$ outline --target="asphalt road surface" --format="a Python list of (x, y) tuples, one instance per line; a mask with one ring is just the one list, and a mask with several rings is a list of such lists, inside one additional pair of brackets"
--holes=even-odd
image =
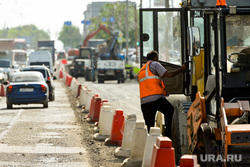
[(125, 83), (119, 84), (118, 85), (117, 80), (111, 81), (105, 81), (105, 83), (98, 83), (96, 80), (94, 83), (90, 81), (85, 81), (85, 79), (81, 77), (77, 78), (77, 80), (83, 85), (87, 86), (93, 93), (97, 93), (103, 99), (107, 99), (110, 103), (112, 110), (115, 111), (115, 109), (122, 109), (124, 113), (125, 117), (128, 114), (136, 114), (137, 118), (138, 121), (142, 121), (144, 120), (142, 114), (140, 106), (139, 87), (139, 85), (136, 79), (131, 80), (129, 79), (126, 80)]
[(49, 107), (45, 109), (42, 104), (17, 105), (13, 105), (13, 109), (6, 109), (6, 101), (4, 96), (0, 100), (0, 167), (9, 166), (23, 166), (27, 167), (32, 166), (47, 166), (51, 167), (56, 166), (82, 166), (86, 167), (90, 166), (86, 149), (83, 147), (82, 140), (82, 127), (77, 122), (73, 111), (68, 100), (66, 93), (61, 81), (55, 81), (56, 87), (56, 93), (55, 101), (49, 103)]

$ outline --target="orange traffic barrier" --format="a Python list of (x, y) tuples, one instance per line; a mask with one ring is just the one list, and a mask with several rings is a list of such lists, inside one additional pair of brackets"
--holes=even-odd
[(180, 160), (180, 166), (178, 167), (200, 167), (200, 166), (197, 162), (197, 155), (183, 155)]
[(66, 80), (66, 86), (68, 86), (68, 88), (71, 84), (73, 77), (68, 74)]
[(77, 95), (74, 97), (78, 98), (80, 96), (81, 92), (82, 85), (77, 81), (78, 86)]
[(60, 70), (59, 78), (63, 78), (63, 69)]
[(67, 64), (67, 59), (63, 59), (61, 60), (62, 64)]
[(121, 146), (122, 142), (124, 127), (124, 121), (123, 110), (117, 109), (115, 110), (115, 114), (113, 115), (113, 119), (111, 131), (111, 136), (105, 140), (105, 145), (114, 145)]
[(90, 110), (89, 115), (89, 119), (88, 117), (87, 121), (92, 122), (96, 122), (100, 119), (99, 118), (101, 107), (101, 98), (99, 97), (94, 97), (93, 103), (92, 110)]
[(5, 92), (3, 84), (1, 84), (1, 87), (0, 96), (5, 96)]
[(94, 94), (92, 97), (90, 104), (89, 113), (85, 118), (86, 119), (88, 119), (89, 118), (94, 106), (94, 99), (95, 97), (99, 97), (99, 94)]
[(157, 137), (156, 144), (154, 144), (153, 151), (151, 159), (150, 167), (175, 167), (175, 157), (174, 148), (172, 148), (172, 140), (167, 137)]

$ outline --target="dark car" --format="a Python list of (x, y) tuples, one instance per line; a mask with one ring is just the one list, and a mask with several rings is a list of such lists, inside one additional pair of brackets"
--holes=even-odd
[(46, 85), (50, 82), (48, 80), (47, 83), (40, 72), (31, 71), (33, 72), (20, 72), (13, 74), (11, 78), (9, 83), (5, 82), (4, 84), (9, 84), (7, 87), (6, 93), (6, 97), (7, 109), (11, 109), (13, 104), (31, 104), (35, 103), (42, 104), (44, 108), (48, 108), (48, 85)]
[(22, 67), (21, 71), (38, 71), (42, 73), (45, 80), (46, 81), (50, 81), (48, 85), (49, 89), (49, 99), (50, 101), (54, 101), (55, 99), (55, 86), (53, 80), (54, 79), (51, 74), (49, 69), (45, 66), (27, 66), (23, 68)]
[(69, 74), (74, 77), (76, 78), (79, 77), (85, 77), (85, 63), (86, 59), (76, 58), (72, 61), (72, 63), (69, 68)]
[(65, 51), (59, 51), (57, 55), (57, 58), (60, 59), (67, 59), (67, 56)]

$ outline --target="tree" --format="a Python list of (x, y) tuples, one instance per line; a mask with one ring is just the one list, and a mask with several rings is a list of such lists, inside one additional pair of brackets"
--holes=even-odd
[[(108, 24), (108, 28), (112, 30), (113, 32), (115, 31), (119, 31), (125, 34), (126, 22), (126, 3), (116, 2), (118, 3), (107, 3), (105, 4), (101, 7), (99, 16), (91, 19), (91, 25), (92, 29), (96, 30), (97, 29), (99, 24), (102, 23), (102, 18), (106, 18), (106, 23)], [(129, 41), (129, 45), (131, 46), (135, 46), (135, 23), (135, 4), (133, 3), (129, 3), (129, 11), (128, 15), (129, 15), (128, 19), (129, 25), (128, 23)], [(106, 33), (102, 31), (101, 31), (93, 38), (98, 38), (107, 39), (111, 37)], [(114, 17), (115, 21), (110, 23), (109, 19), (110, 17)], [(137, 9), (137, 17), (139, 16), (138, 11)], [(138, 17), (137, 20), (139, 20)]]
[(39, 30), (35, 25), (31, 24), (32, 25), (25, 25), (12, 28), (8, 28), (1, 30), (0, 29), (0, 34), (2, 34), (2, 38), (24, 38), (26, 39), (28, 44), (30, 44), (30, 47), (35, 49), (36, 47), (37, 49), (37, 41), (40, 40), (45, 40), (50, 39), (50, 37), (49, 33), (44, 31), (45, 30)]
[(80, 29), (74, 26), (72, 26), (64, 25), (62, 31), (60, 32), (58, 40), (61, 40), (64, 44), (64, 46), (68, 46), (72, 48), (79, 47), (77, 46), (82, 45), (83, 40), (79, 30)]

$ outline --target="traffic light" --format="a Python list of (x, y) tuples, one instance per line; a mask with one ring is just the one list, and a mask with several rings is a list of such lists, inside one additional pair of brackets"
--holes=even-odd
[(137, 40), (136, 45), (139, 46), (139, 41), (138, 42)]

